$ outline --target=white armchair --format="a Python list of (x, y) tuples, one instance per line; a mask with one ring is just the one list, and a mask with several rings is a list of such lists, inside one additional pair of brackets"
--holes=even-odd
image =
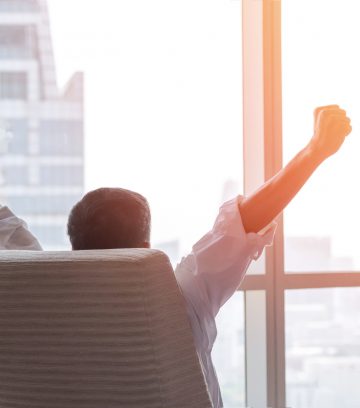
[(128, 249), (123, 250), (56, 252), (0, 251), (0, 408), (133, 408), (210, 408), (211, 404), (195, 349), (184, 303), (168, 259), (163, 253), (153, 250)]

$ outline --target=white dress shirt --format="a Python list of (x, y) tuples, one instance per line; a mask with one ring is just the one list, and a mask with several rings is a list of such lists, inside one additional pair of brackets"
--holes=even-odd
[[(258, 258), (261, 254), (265, 246), (272, 243), (275, 227), (273, 223), (263, 234), (246, 233), (243, 227), (238, 204), (242, 197), (240, 196), (225, 203), (221, 208), (212, 230), (209, 232), (194, 245), (191, 254), (183, 258), (175, 270), (176, 278), (186, 301), (188, 314), (194, 337), (194, 341), (214, 408), (219, 408), (223, 406), (218, 382), (211, 358), (211, 351), (217, 335), (215, 318), (222, 305), (232, 296), (239, 286), (251, 261)], [(0, 249), (42, 250), (40, 244), (27, 228), (26, 223), (17, 217), (6, 207), (0, 207)]]
[(223, 407), (220, 390), (216, 374), (211, 358), (211, 353), (217, 334), (215, 318), (222, 305), (232, 296), (239, 286), (251, 261), (259, 258), (265, 246), (271, 244), (275, 232), (276, 224), (271, 224), (262, 234), (246, 233), (243, 226), (239, 210), (239, 201), (243, 198), (240, 196), (225, 203), (221, 208), (212, 230), (208, 233), (194, 245), (191, 254), (184, 258), (182, 260), (175, 270), (176, 277), (186, 301), (196, 348), (214, 407), (218, 408)]
[(23, 250), (42, 250), (41, 246), (37, 240), (29, 231), (25, 222), (17, 217), (11, 212), (9, 208), (0, 205), (0, 249), (9, 250), (14, 250), (18, 249)]

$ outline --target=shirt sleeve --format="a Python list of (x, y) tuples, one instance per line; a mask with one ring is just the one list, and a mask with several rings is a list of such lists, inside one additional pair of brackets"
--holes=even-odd
[(222, 305), (232, 296), (239, 286), (252, 260), (258, 259), (266, 245), (271, 245), (277, 224), (272, 224), (260, 233), (245, 233), (239, 209), (239, 201), (243, 198), (240, 196), (227, 202), (221, 207), (212, 230), (208, 233), (195, 244), (190, 255), (182, 260), (178, 267), (177, 278), (185, 296), (193, 305), (195, 309), (206, 309), (209, 318), (215, 317)]
[(13, 214), (8, 207), (0, 207), (0, 249), (7, 250), (42, 250), (41, 246), (35, 237), (29, 231), (25, 222)]

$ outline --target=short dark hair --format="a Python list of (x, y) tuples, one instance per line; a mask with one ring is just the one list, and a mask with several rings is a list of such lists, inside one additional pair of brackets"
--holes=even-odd
[(118, 188), (101, 188), (87, 193), (72, 209), (68, 221), (68, 233), (72, 246), (73, 250), (106, 249), (143, 247), (145, 242), (150, 242), (150, 230), (151, 220), (150, 209), (147, 200), (141, 195), (135, 192), (129, 190)]

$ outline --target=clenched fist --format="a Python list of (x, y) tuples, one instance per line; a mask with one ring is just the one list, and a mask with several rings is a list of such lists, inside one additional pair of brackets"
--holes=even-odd
[(320, 160), (324, 160), (338, 151), (345, 139), (347, 135), (351, 132), (352, 128), (350, 124), (350, 119), (346, 116), (346, 112), (337, 105), (330, 105), (317, 108), (314, 112), (314, 135), (309, 144), (310, 149)]

